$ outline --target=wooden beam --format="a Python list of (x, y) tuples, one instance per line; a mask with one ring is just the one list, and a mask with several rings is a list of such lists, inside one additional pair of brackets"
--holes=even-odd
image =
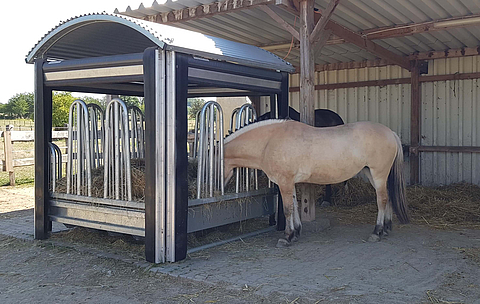
[(439, 31), (455, 28), (461, 28), (480, 24), (480, 13), (475, 15), (458, 17), (441, 19), (434, 21), (400, 25), (367, 30), (362, 33), (368, 40), (377, 39), (384, 39), (389, 38), (410, 36), (416, 34)]
[(304, 0), (300, 2), (300, 25), (301, 23), (300, 32), (300, 80), (300, 121), (314, 126), (314, 106), (313, 102), (314, 94), (314, 78), (315, 74), (314, 67), (314, 61), (313, 50), (311, 44), (311, 36), (314, 26), (314, 0)]
[(331, 36), (332, 32), (331, 30), (325, 30), (317, 42), (312, 46), (314, 50), (314, 58), (316, 58), (321, 53), (321, 49), (323, 48), (330, 36)]
[[(315, 85), (315, 90), (329, 90), (349, 88), (363, 87), (374, 86), (381, 86), (403, 84), (411, 84), (411, 77), (406, 77), (404, 78), (387, 79), (379, 80), (362, 81), (354, 82), (337, 83), (327, 84)], [(461, 80), (476, 79), (480, 79), (480, 72), (474, 72), (470, 73), (450, 74), (444, 75), (418, 76), (418, 83), (431, 82), (453, 80)], [(288, 92), (300, 92), (300, 87), (290, 87)]]
[(269, 7), (265, 5), (258, 7), (266, 13), (274, 20), (278, 23), (296, 39), (300, 41), (300, 37), (299, 32), (284, 20)]
[[(420, 144), (420, 139), (421, 101), (419, 79), (419, 61), (412, 61), (411, 78), (411, 111), (410, 140), (411, 144), (410, 144), (413, 149), (417, 148)], [(420, 171), (419, 155), (414, 153), (410, 154), (410, 184), (413, 185), (420, 183)]]
[(478, 146), (420, 146), (416, 149), (412, 149), (414, 153), (423, 152), (443, 152), (462, 153), (480, 153), (480, 147)]
[[(340, 0), (330, 0), (330, 1), (325, 11), (322, 15), (320, 19), (316, 24), (310, 36), (310, 42), (313, 46), (315, 50), (316, 48), (316, 44), (325, 33), (325, 27), (327, 23), (330, 19), (333, 13), (333, 12), (339, 3)], [(328, 36), (327, 39), (324, 39), (323, 43), (327, 42)]]
[[(315, 107), (314, 92), (314, 81), (315, 73), (314, 50), (312, 46), (312, 41), (311, 37), (314, 27), (314, 0), (303, 0), (299, 3), (300, 15), (300, 66), (301, 70), (300, 75), (300, 121), (309, 125), (314, 125), (314, 111)], [(300, 205), (300, 216), (302, 221), (311, 221), (315, 220), (315, 207), (314, 190), (312, 186), (307, 184), (302, 184), (300, 187), (301, 196)], [(297, 197), (294, 193), (294, 199)]]
[[(358, 33), (368, 40), (383, 39), (401, 37), (409, 36), (420, 33), (441, 31), (452, 28), (461, 28), (480, 24), (480, 14), (470, 16), (444, 19), (435, 21), (419, 23), (407, 24), (371, 29), (363, 31)], [(334, 45), (347, 43), (343, 38), (333, 37), (326, 42), (326, 45)], [(267, 47), (273, 47), (279, 49), (284, 44), (278, 44), (278, 46), (270, 45)], [(281, 7), (287, 10), (286, 6), (282, 1), (281, 3)], [(289, 8), (288, 11), (292, 13), (293, 8)], [(466, 22), (456, 24), (451, 22)], [(449, 28), (444, 25), (450, 23)], [(283, 48), (289, 48), (289, 44), (288, 46), (283, 46)], [(426, 58), (417, 58), (420, 59), (428, 59)]]
[[(330, 20), (326, 25), (326, 29), (330, 29), (333, 33), (346, 41), (355, 45), (379, 57), (387, 60), (408, 70), (410, 70), (410, 63), (408, 59), (400, 55), (398, 55), (371, 41), (363, 37), (359, 34), (336, 23)], [(319, 20), (320, 16), (315, 19)]]
[(458, 57), (471, 56), (480, 55), (480, 46), (472, 48), (449, 49), (440, 51), (434, 51), (418, 53), (411, 54), (408, 58), (410, 60), (427, 60), (432, 59), (453, 58)]
[[(373, 42), (367, 39), (361, 35), (351, 30), (346, 28), (331, 20), (328, 20), (324, 28), (331, 30), (333, 34), (343, 39), (347, 42), (355, 45), (362, 49), (366, 50), (375, 55), (379, 57), (387, 60), (408, 70), (410, 70), (410, 64), (409, 60), (402, 56), (396, 54)], [(298, 12), (295, 12), (295, 8), (291, 6), (287, 0), (277, 0), (277, 5), (285, 9), (294, 14), (298, 14)], [(316, 25), (321, 19), (322, 15), (316, 13), (314, 17)]]

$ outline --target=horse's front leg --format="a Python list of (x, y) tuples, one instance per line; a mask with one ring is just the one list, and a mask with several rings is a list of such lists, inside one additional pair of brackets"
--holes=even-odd
[(296, 196), (295, 187), (280, 187), (280, 192), (282, 196), (284, 212), (286, 220), (285, 238), (279, 239), (277, 243), (277, 247), (285, 247), (291, 245), (292, 241), (296, 241), (301, 231), (301, 223), (298, 211)]

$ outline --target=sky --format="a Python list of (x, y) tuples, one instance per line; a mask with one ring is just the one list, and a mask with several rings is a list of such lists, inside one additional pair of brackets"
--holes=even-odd
[(83, 0), (79, 1), (57, 0), (26, 0), (24, 1), (3, 1), (2, 6), (2, 15), (0, 19), (0, 56), (1, 60), (0, 85), (0, 103), (7, 103), (9, 99), (19, 93), (34, 92), (34, 83), (33, 64), (25, 64), (25, 57), (41, 38), (61, 22), (73, 17), (88, 13), (101, 12), (113, 13), (116, 8), (124, 12), (129, 5), (133, 9), (137, 9), (142, 2), (146, 7), (150, 7), (154, 0), (141, 1), (137, 0)]

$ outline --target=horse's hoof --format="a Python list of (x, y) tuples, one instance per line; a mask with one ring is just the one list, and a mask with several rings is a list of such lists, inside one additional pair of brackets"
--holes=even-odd
[(295, 242), (299, 240), (297, 239), (299, 239), (297, 235), (295, 235), (291, 240), (291, 242)]
[(369, 238), (368, 237), (368, 242), (378, 242), (380, 241), (380, 237), (379, 236), (375, 234), (371, 234)]
[(382, 236), (388, 236), (389, 234), (390, 233), (386, 230), (383, 230), (382, 232)]
[(278, 248), (283, 248), (288, 247), (292, 244), (285, 239), (279, 239), (276, 246)]
[(330, 202), (326, 201), (323, 201), (320, 205), (321, 208), (326, 208), (331, 206)]

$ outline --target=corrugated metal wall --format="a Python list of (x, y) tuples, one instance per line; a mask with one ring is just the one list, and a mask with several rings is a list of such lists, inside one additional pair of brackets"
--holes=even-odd
[[(457, 80), (422, 83), (422, 110), (421, 114), (422, 120), (422, 145), (435, 146), (478, 146), (480, 142), (480, 119), (478, 119), (480, 112), (480, 107), (478, 106), (480, 90), (478, 87), (480, 82), (477, 78), (472, 80)], [(421, 180), (424, 185), (447, 184), (463, 181), (480, 184), (480, 173), (476, 172), (480, 165), (480, 153), (458, 153), (432, 152), (421, 154)], [(480, 56), (471, 57), (442, 59), (429, 62), (429, 75), (437, 75), (475, 72), (480, 71)]]
[[(422, 145), (435, 146), (480, 146), (480, 108), (477, 104), (480, 100), (479, 79), (471, 80), (430, 82), (421, 84), (422, 116), (421, 125)], [(346, 122), (351, 122), (368, 120), (382, 123), (396, 132), (401, 138), (403, 144), (410, 144), (410, 110), (411, 96), (409, 83), (396, 85), (377, 86), (316, 91), (315, 108), (327, 108), (337, 112)], [(425, 185), (437, 185), (465, 181), (480, 184), (480, 173), (476, 172), (480, 165), (480, 153), (432, 153), (422, 152), (421, 157), (421, 183)], [(410, 77), (410, 72), (395, 66), (387, 66), (333, 71), (325, 71), (316, 73), (316, 84), (327, 84)], [(480, 70), (480, 56), (432, 60), (429, 63), (429, 75), (435, 75), (476, 72)], [(290, 105), (298, 110), (299, 106), (299, 92), (292, 92), (290, 96)], [(299, 74), (290, 76), (290, 87), (299, 87)], [(262, 99), (262, 114), (266, 109), (267, 99)], [(409, 161), (406, 157), (407, 182), (409, 179)]]

